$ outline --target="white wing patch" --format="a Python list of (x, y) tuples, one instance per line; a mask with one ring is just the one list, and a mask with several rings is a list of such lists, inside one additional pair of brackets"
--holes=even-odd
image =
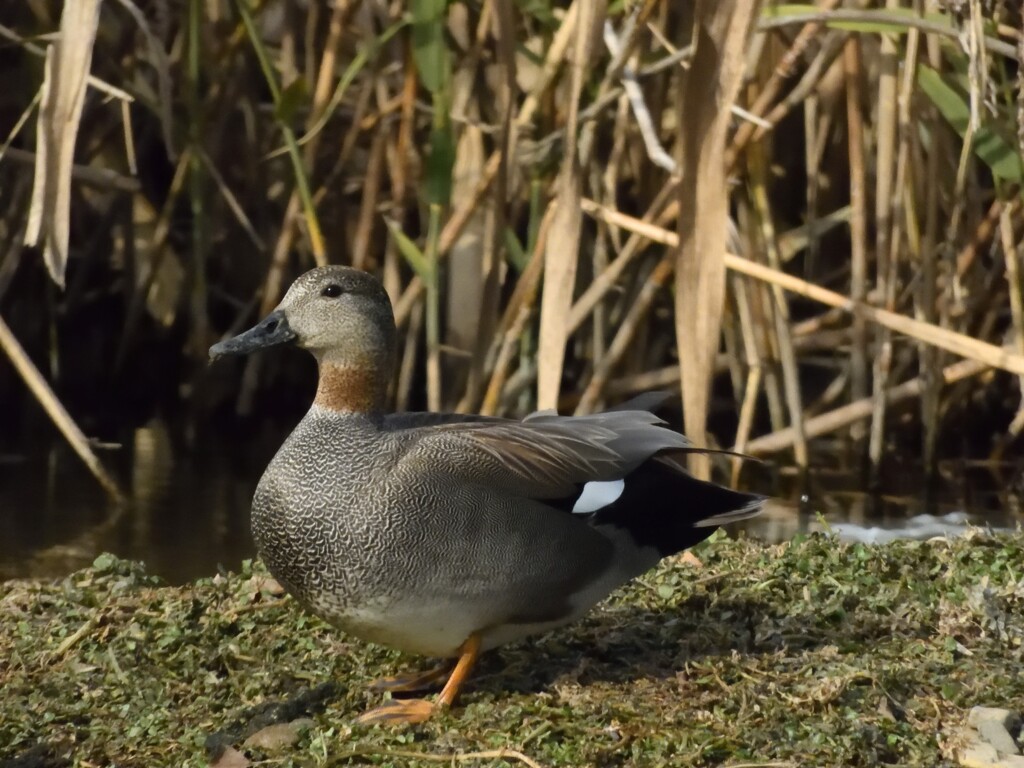
[(615, 502), (623, 493), (625, 485), (624, 479), (610, 481), (593, 481), (586, 483), (572, 510), (573, 513), (581, 514), (592, 513)]

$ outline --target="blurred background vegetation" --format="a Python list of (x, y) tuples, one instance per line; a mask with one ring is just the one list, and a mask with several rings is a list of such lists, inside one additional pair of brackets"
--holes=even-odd
[[(615, 2), (532, 0), (109, 0), (101, 4), (71, 175), (68, 248), (49, 265), (67, 288), (57, 288), (38, 248), (23, 245), (32, 205), (46, 50), (60, 26), (62, 5), (52, 0), (23, 0), (0, 9), (0, 317), (86, 434), (106, 441), (157, 416), (169, 422), (178, 448), (194, 446), (213, 430), (248, 435), (266, 420), (291, 423), (307, 408), (316, 375), (312, 363), (286, 351), (208, 366), (207, 347), (224, 335), (242, 330), (275, 305), (292, 278), (317, 263), (346, 263), (380, 275), (394, 301), (403, 346), (393, 392), (395, 406), (522, 414), (538, 406), (537, 385), (558, 388), (563, 412), (596, 410), (651, 388), (678, 391), (691, 339), (676, 340), (680, 311), (721, 316), (721, 340), (691, 340), (695, 348), (715, 346), (707, 441), (798, 465), (880, 467), (888, 457), (986, 459), (1017, 454), (1024, 342), (1020, 271), (1024, 129), (1024, 34), (1019, 3), (1000, 0), (748, 4), (753, 37), (739, 52), (740, 89), (725, 126), (728, 214), (726, 297), (681, 296), (677, 280), (680, 160), (695, 107), (683, 95), (701, 71), (692, 17), (715, 5), (664, 0)], [(53, 438), (50, 423), (14, 367), (0, 357), (0, 451), (24, 451)]]

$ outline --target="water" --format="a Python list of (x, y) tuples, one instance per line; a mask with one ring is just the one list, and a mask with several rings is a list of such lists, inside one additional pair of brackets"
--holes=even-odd
[(219, 568), (237, 570), (241, 561), (255, 554), (249, 531), (249, 507), (256, 483), (280, 440), (259, 439), (231, 445), (207, 443), (190, 452), (176, 451), (165, 425), (157, 422), (135, 430), (120, 450), (103, 458), (114, 469), (129, 497), (127, 505), (112, 505), (79, 459), (64, 445), (54, 445), (46, 455), (25, 457), (0, 457), (0, 578), (60, 575), (90, 563), (99, 552), (110, 551), (122, 557), (146, 562), (149, 570), (175, 584), (217, 573)]
[[(131, 432), (120, 450), (104, 457), (122, 481), (131, 500), (121, 507), (112, 506), (77, 457), (64, 444), (56, 443), (47, 451), (31, 456), (0, 456), (0, 578), (59, 576), (91, 563), (96, 555), (107, 550), (121, 557), (144, 561), (150, 570), (173, 584), (216, 574), (220, 569), (237, 570), (241, 561), (255, 554), (249, 530), (249, 507), (255, 484), (285, 434), (280, 430), (227, 443), (205, 441), (190, 451), (179, 450), (164, 423), (154, 422)], [(962, 532), (967, 521), (995, 528), (1014, 528), (1024, 520), (1020, 512), (1018, 478), (1012, 465), (952, 462), (940, 465), (940, 478), (932, 493), (926, 494), (919, 469), (896, 462), (884, 473), (882, 493), (864, 494), (859, 480), (843, 470), (819, 469), (800, 483), (791, 468), (762, 465), (751, 471), (752, 489), (774, 495), (766, 514), (745, 526), (747, 534), (772, 542), (785, 541), (800, 533), (829, 529), (846, 539), (878, 541), (894, 537), (924, 537)]]

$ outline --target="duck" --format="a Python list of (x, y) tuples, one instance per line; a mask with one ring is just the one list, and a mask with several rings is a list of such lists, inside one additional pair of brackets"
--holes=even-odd
[(419, 723), (452, 706), (481, 653), (576, 621), (618, 587), (651, 569), (661, 560), (707, 539), (718, 527), (759, 514), (766, 498), (699, 480), (686, 471), (686, 456), (698, 449), (649, 410), (631, 405), (591, 415), (565, 416), (548, 409), (519, 420), (457, 413), (389, 413), (388, 388), (396, 361), (397, 333), (391, 302), (381, 283), (367, 272), (332, 264), (299, 275), (274, 310), (249, 330), (211, 346), (211, 359), (289, 344), (309, 351), (318, 363), (318, 384), (312, 405), (269, 463), (253, 495), (251, 525), (257, 551), (272, 575), (299, 604), (349, 635), (406, 652), (445, 660), (438, 668), (379, 680), (372, 689), (397, 694), (442, 689), (435, 699), (391, 697), (356, 719), (363, 724)]

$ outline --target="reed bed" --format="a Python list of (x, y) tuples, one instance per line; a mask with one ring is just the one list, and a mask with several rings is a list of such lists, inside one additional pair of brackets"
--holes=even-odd
[[(681, 391), (686, 429), (696, 441), (810, 465), (814, 438), (833, 437), (845, 460), (878, 466), (896, 442), (932, 462), (949, 454), (1004, 455), (1024, 429), (1018, 386), (1024, 374), (1024, 313), (1020, 269), (1024, 132), (1024, 29), (1018, 4), (996, 0), (819, 3), (542, 0), (288, 2), (284, 0), (112, 0), (95, 4), (95, 29), (52, 3), (39, 0), (6, 6), (0, 21), (0, 64), (10, 85), (0, 95), (0, 312), (10, 327), (48, 379), (72, 413), (97, 426), (101, 402), (130, 400), (145, 414), (182, 400), (193, 423), (229, 409), (249, 414), (294, 378), (256, 358), (222, 375), (204, 364), (209, 344), (274, 307), (293, 276), (315, 264), (342, 263), (379, 273), (393, 299), (403, 345), (394, 385), (395, 405), (512, 415), (547, 407), (590, 413), (652, 387)], [(0, 401), (6, 423), (24, 425), (28, 397), (12, 369), (0, 368)]]

